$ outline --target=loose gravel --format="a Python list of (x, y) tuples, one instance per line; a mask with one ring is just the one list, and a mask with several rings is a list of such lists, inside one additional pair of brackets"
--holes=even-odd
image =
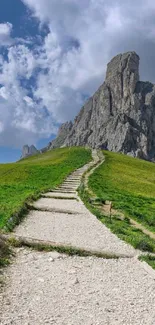
[(155, 278), (143, 268), (143, 264), (135, 259), (108, 260), (91, 257), (86, 258), (76, 257), (69, 257), (55, 253), (42, 253), (21, 249), (17, 255), (16, 263), (13, 263), (7, 271), (7, 288), (5, 288), (1, 304), (2, 306), (1, 325), (41, 325), (45, 324), (64, 325), (155, 325)]

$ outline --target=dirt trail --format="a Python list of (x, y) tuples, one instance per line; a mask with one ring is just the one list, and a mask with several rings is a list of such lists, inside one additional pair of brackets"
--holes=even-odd
[(120, 240), (113, 234), (89, 212), (79, 198), (76, 190), (80, 184), (83, 173), (101, 162), (95, 149), (93, 155), (93, 161), (73, 173), (66, 180), (57, 190), (44, 194), (41, 199), (34, 203), (28, 216), (15, 230), (14, 235), (27, 239), (51, 243), (56, 246), (73, 247), (80, 250), (105, 254), (115, 255), (119, 258), (108, 259), (91, 256), (87, 257), (71, 256), (54, 252), (38, 252), (31, 249), (20, 248), (16, 249), (16, 257), (11, 266), (6, 269), (6, 284), (1, 295), (1, 325), (37, 325), (42, 324), (71, 325), (131, 325), (142, 324), (155, 325), (155, 272), (145, 263), (137, 260), (137, 252), (129, 245)]

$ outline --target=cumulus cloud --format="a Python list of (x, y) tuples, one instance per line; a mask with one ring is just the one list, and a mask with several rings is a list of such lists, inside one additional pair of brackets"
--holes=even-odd
[(38, 137), (46, 137), (56, 130), (52, 127), (51, 118), (52, 117), (45, 113), (44, 108), (31, 97), (29, 95), (30, 89), (24, 86), (25, 81), (29, 82), (35, 70), (35, 58), (28, 48), (24, 45), (18, 45), (8, 48), (8, 53), (7, 60), (1, 60), (0, 67), (0, 84), (2, 85), (0, 88), (0, 120), (2, 125), (1, 130), (0, 145), (5, 145), (20, 146), (26, 142), (30, 143), (35, 142)]
[[(22, 0), (26, 6), (30, 9), (32, 17), (37, 18), (40, 23), (40, 34), (43, 42), (30, 44), (26, 40), (21, 43), (11, 37), (12, 25), (8, 23), (0, 24), (0, 42), (7, 47), (7, 58), (0, 55), (0, 130), (1, 134), (0, 144), (22, 145), (25, 141), (29, 143), (39, 138), (49, 136), (57, 130), (57, 124), (73, 118), (77, 114), (87, 97), (91, 96), (98, 87), (104, 80), (107, 63), (113, 56), (121, 52), (134, 50), (141, 56), (141, 63), (140, 70), (142, 79), (155, 82), (155, 66), (154, 62), (155, 52), (155, 23), (154, 19), (155, 13), (155, 5), (154, 0), (138, 0), (131, 4), (131, 0), (97, 0), (87, 0), (83, 1), (73, 0)], [(42, 31), (46, 27), (47, 33), (43, 36)]]
[(0, 35), (5, 36), (3, 37), (7, 37), (10, 36), (12, 28), (12, 24), (7, 22), (8, 23), (1, 23), (0, 26)]
[[(45, 58), (42, 62), (43, 66), (47, 68), (47, 73), (40, 73), (37, 83), (36, 97), (41, 99), (49, 109), (60, 121), (68, 118), (72, 118), (78, 111), (85, 97), (90, 96), (101, 83), (104, 79), (107, 64), (112, 56), (124, 51), (133, 50), (137, 51), (142, 58), (141, 73), (143, 79), (150, 79), (154, 82), (154, 73), (152, 69), (152, 60), (150, 61), (152, 54), (147, 52), (148, 45), (153, 48), (155, 53), (154, 40), (155, 23), (150, 17), (154, 17), (155, 11), (154, 1), (144, 1), (138, 0), (131, 7), (131, 1), (124, 2), (123, 0), (116, 1), (90, 0), (83, 1), (71, 0), (62, 0), (61, 3), (56, 0), (23, 0), (29, 7), (33, 11), (33, 15), (39, 19), (42, 24), (47, 22), (49, 29), (49, 33), (45, 38), (43, 49), (44, 57)], [(147, 71), (145, 67), (147, 63)]]
[(0, 46), (4, 46), (9, 45), (12, 43), (11, 35), (12, 29), (13, 27), (11, 23), (7, 22), (5, 23), (1, 23), (0, 26)]

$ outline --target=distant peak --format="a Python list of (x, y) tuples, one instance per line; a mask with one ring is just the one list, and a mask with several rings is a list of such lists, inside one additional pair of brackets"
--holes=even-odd
[(38, 151), (34, 145), (28, 146), (29, 145), (24, 145), (22, 150), (22, 154), (21, 159), (25, 158), (29, 156), (31, 156), (38, 153)]

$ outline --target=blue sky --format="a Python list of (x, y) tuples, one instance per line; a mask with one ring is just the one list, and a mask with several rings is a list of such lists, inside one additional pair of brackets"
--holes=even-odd
[(0, 0), (0, 7), (0, 163), (15, 161), (20, 157), (21, 149), (24, 144), (34, 144), (39, 148), (43, 147), (56, 135), (59, 124), (74, 119), (85, 101), (99, 86), (104, 81), (107, 64), (111, 58), (119, 53), (134, 50), (140, 55), (140, 71), (141, 79), (155, 82), (155, 4), (154, 0), (137, 0), (131, 4), (131, 0), (84, 0)]
[[(19, 38), (26, 40), (33, 37), (35, 41), (30, 42), (27, 46), (29, 48), (33, 48), (37, 45), (42, 43), (44, 37), (48, 31), (48, 26), (44, 26), (41, 30), (39, 27), (39, 21), (36, 17), (32, 17), (29, 8), (20, 0), (1, 0), (0, 7), (0, 24), (6, 24), (8, 21), (13, 27), (11, 33), (12, 39)], [(22, 144), (19, 147), (18, 144), (12, 142), (11, 146), (6, 146), (4, 145), (0, 147), (0, 163), (10, 162), (15, 161), (20, 157)], [(21, 78), (19, 83), (28, 90), (28, 95), (32, 95), (31, 87), (35, 85), (35, 72), (29, 79)], [(38, 149), (42, 148), (47, 145), (47, 143), (53, 139), (54, 135), (52, 134), (46, 138), (42, 138), (35, 139), (35, 143)], [(7, 46), (5, 47), (2, 46), (0, 49), (0, 52), (5, 60), (8, 60), (7, 56), (8, 54)], [(16, 44), (21, 44), (24, 42), (19, 40)], [(25, 143), (27, 141), (25, 137)]]
[[(29, 36), (36, 35), (38, 31), (38, 23), (37, 19), (31, 20), (32, 24), (27, 19), (28, 9), (21, 0), (1, 0), (0, 5), (0, 23), (4, 23), (9, 22), (13, 24), (13, 28), (12, 37), (25, 37)], [(0, 163), (11, 162), (18, 160), (21, 154), (21, 148), (8, 147), (2, 146), (4, 147), (0, 147)], [(46, 144), (46, 140), (42, 139), (44, 140), (40, 140), (38, 144), (38, 148), (40, 148)], [(4, 53), (4, 48), (0, 48), (0, 53)]]

